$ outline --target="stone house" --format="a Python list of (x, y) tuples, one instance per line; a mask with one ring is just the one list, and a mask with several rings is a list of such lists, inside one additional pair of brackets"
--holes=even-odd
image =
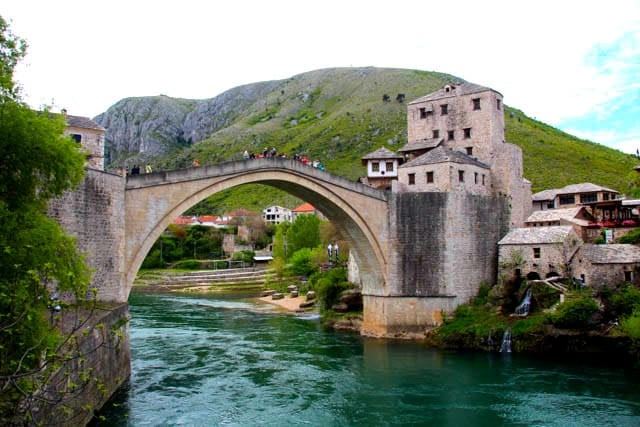
[(589, 230), (594, 220), (587, 208), (580, 206), (569, 208), (565, 208), (546, 210), (539, 210), (532, 212), (525, 222), (525, 227), (541, 227), (561, 225), (568, 225), (573, 226), (574, 230), (583, 241), (588, 241), (590, 235)]
[[(501, 94), (495, 90), (467, 82), (457, 84), (448, 84), (439, 90), (409, 103), (407, 115), (408, 143), (398, 151), (406, 163), (398, 168), (397, 180), (392, 180), (392, 192), (435, 192), (466, 191), (472, 194), (509, 195), (511, 208), (511, 227), (522, 226), (530, 213), (531, 183), (523, 178), (522, 151), (518, 146), (505, 142), (504, 127), (504, 108)], [(376, 151), (362, 158), (367, 165), (373, 165), (373, 157), (383, 153)], [(369, 168), (367, 179), (380, 179)]]
[(463, 191), (473, 194), (487, 195), (491, 193), (491, 171), (489, 166), (464, 153), (439, 146), (400, 166), (398, 173), (398, 182), (396, 191), (430, 191), (440, 192)]
[(612, 201), (619, 197), (619, 192), (605, 187), (590, 183), (581, 183), (568, 185), (560, 189), (550, 189), (539, 192), (532, 195), (532, 211), (551, 209), (568, 208), (595, 202)]
[(572, 277), (582, 280), (584, 284), (597, 288), (609, 285), (617, 285), (623, 283), (640, 283), (640, 247), (628, 244), (585, 244), (580, 247), (571, 260)]
[(528, 227), (512, 229), (507, 235), (498, 242), (499, 264), (499, 274), (508, 277), (518, 274), (531, 280), (556, 276), (565, 276), (572, 257), (583, 242), (576, 233), (572, 226), (550, 226), (546, 227)]
[(64, 116), (67, 124), (65, 131), (65, 135), (71, 136), (73, 140), (82, 145), (87, 153), (87, 159), (88, 167), (99, 170), (104, 170), (104, 145), (106, 129), (101, 126), (89, 118), (80, 116), (75, 116), (67, 114), (66, 110), (61, 110)]
[(398, 176), (398, 168), (403, 160), (403, 156), (392, 151), (384, 147), (377, 150), (362, 157), (362, 164), (367, 167), (367, 175), (363, 182), (376, 188), (386, 190), (391, 188), (392, 181), (396, 180)]

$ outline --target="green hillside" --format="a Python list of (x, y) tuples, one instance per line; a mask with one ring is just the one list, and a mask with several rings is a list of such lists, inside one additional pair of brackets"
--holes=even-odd
[[(312, 71), (284, 80), (272, 91), (238, 114), (233, 123), (215, 132), (205, 139), (163, 160), (161, 168), (187, 167), (195, 157), (203, 164), (211, 164), (227, 160), (240, 159), (243, 151), (259, 153), (267, 147), (274, 147), (280, 152), (306, 154), (310, 159), (320, 159), (329, 171), (354, 179), (364, 175), (365, 170), (360, 161), (361, 156), (383, 146), (395, 151), (406, 143), (406, 103), (441, 88), (445, 83), (462, 79), (446, 74), (414, 70), (370, 68), (343, 68)], [(532, 182), (533, 191), (561, 187), (571, 183), (590, 182), (623, 191), (628, 190), (630, 174), (637, 163), (635, 157), (591, 142), (579, 139), (528, 117), (522, 111), (506, 107), (506, 140), (523, 148), (525, 176)], [(248, 188), (229, 192), (210, 201), (209, 207), (256, 207), (277, 203), (290, 207), (299, 201), (273, 189), (252, 190)], [(503, 93), (507, 102), (510, 94)]]

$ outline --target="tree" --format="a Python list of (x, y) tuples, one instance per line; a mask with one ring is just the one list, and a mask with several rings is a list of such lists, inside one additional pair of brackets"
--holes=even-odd
[(306, 214), (297, 217), (290, 227), (286, 234), (287, 240), (287, 251), (291, 254), (303, 248), (314, 248), (320, 245), (320, 220), (316, 215)]
[(63, 136), (65, 125), (63, 117), (51, 114), (47, 111), (35, 112), (20, 100), (18, 87), (13, 80), (13, 69), (25, 53), (26, 43), (11, 33), (4, 19), (0, 16), (0, 254), (0, 372), (0, 424), (11, 423), (19, 402), (29, 393), (35, 393), (36, 382), (33, 377), (50, 368), (64, 337), (49, 322), (47, 309), (53, 292), (64, 292), (71, 300), (82, 301), (86, 297), (90, 274), (83, 257), (77, 250), (75, 243), (55, 221), (46, 216), (46, 207), (49, 200), (76, 186), (83, 178), (84, 155), (70, 138)]

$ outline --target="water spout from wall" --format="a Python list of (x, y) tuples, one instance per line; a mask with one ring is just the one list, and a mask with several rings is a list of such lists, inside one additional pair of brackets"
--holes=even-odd
[(507, 328), (504, 333), (500, 349), (499, 351), (502, 353), (511, 353), (511, 332), (510, 328)]
[(531, 287), (529, 287), (526, 292), (524, 297), (521, 303), (516, 308), (514, 313), (518, 316), (525, 317), (529, 314), (530, 308), (531, 303), (532, 291)]

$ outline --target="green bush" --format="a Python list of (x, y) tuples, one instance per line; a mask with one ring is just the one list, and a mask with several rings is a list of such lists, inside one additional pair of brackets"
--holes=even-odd
[(627, 234), (623, 236), (618, 239), (619, 243), (628, 244), (635, 244), (640, 242), (640, 228), (638, 228), (633, 230)]
[(627, 284), (620, 287), (618, 291), (613, 293), (609, 299), (611, 308), (617, 316), (624, 316), (629, 315), (637, 309), (640, 309), (640, 289), (632, 285)]
[(175, 263), (174, 266), (175, 269), (196, 270), (202, 268), (202, 267), (201, 263), (195, 260), (183, 260), (185, 261), (180, 261)]
[(640, 339), (640, 308), (636, 308), (630, 316), (622, 319), (620, 324), (622, 331), (630, 337), (634, 339)]
[(570, 300), (560, 305), (556, 313), (551, 316), (551, 323), (559, 327), (580, 329), (589, 326), (593, 316), (599, 311), (598, 303), (590, 297), (584, 296), (573, 300)]
[(352, 288), (354, 286), (347, 281), (347, 273), (345, 268), (334, 268), (317, 276), (312, 283), (313, 289), (317, 292), (317, 297), (320, 302), (323, 309), (330, 309), (337, 301), (340, 294), (345, 290)]
[(313, 253), (311, 249), (307, 248), (304, 248), (297, 251), (291, 256), (290, 260), (291, 264), (289, 268), (292, 274), (297, 275), (304, 276), (308, 276), (318, 270), (318, 267), (313, 258)]
[(255, 252), (250, 250), (242, 250), (244, 251), (237, 252), (233, 254), (232, 259), (232, 260), (237, 261), (242, 261), (248, 264), (254, 265), (253, 264), (254, 260)]

